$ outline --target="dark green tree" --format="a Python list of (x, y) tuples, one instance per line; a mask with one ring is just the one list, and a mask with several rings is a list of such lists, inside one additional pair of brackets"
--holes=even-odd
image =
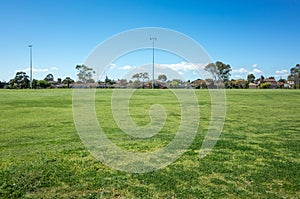
[(164, 83), (167, 79), (167, 76), (164, 74), (162, 74), (158, 76), (158, 80), (164, 81)]
[(217, 61), (215, 65), (216, 65), (218, 72), (218, 74), (223, 81), (226, 82), (228, 81), (230, 76), (231, 76), (230, 71), (231, 73), (231, 66), (229, 64), (225, 64), (219, 61)]
[(291, 68), (290, 71), (290, 75), (288, 77), (289, 81), (293, 81), (294, 83), (294, 87), (297, 88), (295, 89), (300, 88), (300, 64), (296, 64), (296, 66)]
[(34, 79), (32, 81), (32, 88), (34, 89), (38, 88), (37, 87), (38, 80)]
[(54, 77), (53, 74), (49, 74), (43, 79), (48, 82), (50, 81), (54, 81)]
[(15, 78), (10, 80), (9, 83), (9, 88), (14, 89), (22, 89), (29, 88), (30, 86), (30, 82), (29, 78), (28, 80), (29, 76), (25, 74), (27, 73), (20, 71), (22, 72), (17, 72)]
[(109, 76), (106, 76), (104, 81), (105, 85), (111, 85), (115, 82), (107, 77)]
[(49, 81), (44, 80), (38, 80), (37, 83), (37, 87), (40, 88), (45, 88), (43, 89), (48, 88), (52, 85), (48, 82)]
[(278, 80), (278, 82), (285, 83), (288, 81), (286, 79), (282, 79), (282, 78)]
[(262, 83), (263, 83), (265, 78), (264, 77), (262, 74), (259, 80), (261, 84)]
[(255, 78), (254, 74), (248, 74), (247, 79), (248, 85), (250, 83), (254, 83), (255, 79)]
[(67, 88), (70, 88), (70, 84), (75, 82), (74, 81), (74, 80), (69, 77), (66, 77), (63, 81), (63, 83), (67, 85)]

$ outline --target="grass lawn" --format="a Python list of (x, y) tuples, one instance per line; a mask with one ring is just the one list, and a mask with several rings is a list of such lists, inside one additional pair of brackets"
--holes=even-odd
[[(218, 142), (210, 154), (199, 160), (199, 151), (209, 123), (210, 113), (210, 98), (207, 90), (197, 90), (201, 117), (198, 133), (190, 148), (176, 161), (163, 169), (153, 172), (142, 174), (135, 174), (113, 170), (95, 159), (89, 152), (82, 143), (74, 125), (72, 110), (72, 90), (0, 90), (0, 198), (205, 198), (298, 198), (300, 194), (300, 90), (227, 90), (227, 113), (224, 128)], [(131, 97), (130, 108), (133, 119), (137, 124), (144, 125), (149, 122), (148, 110), (152, 103), (160, 103), (165, 107), (168, 117), (164, 127), (161, 132), (148, 140), (134, 139), (122, 132), (114, 122), (110, 107), (110, 96), (113, 90), (98, 90), (96, 94), (96, 104), (97, 116), (103, 129), (111, 140), (121, 148), (131, 151), (153, 151), (164, 146), (171, 141), (177, 131), (180, 118), (180, 108), (174, 95), (168, 90), (139, 90)]]

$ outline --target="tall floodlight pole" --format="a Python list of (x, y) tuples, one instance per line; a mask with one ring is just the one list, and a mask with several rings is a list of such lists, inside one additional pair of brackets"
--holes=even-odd
[(30, 89), (32, 89), (32, 45), (27, 46), (30, 48)]
[(153, 65), (152, 70), (152, 89), (154, 89), (154, 42), (158, 39), (154, 37), (150, 37), (150, 40), (152, 40), (153, 46), (153, 63), (152, 67)]

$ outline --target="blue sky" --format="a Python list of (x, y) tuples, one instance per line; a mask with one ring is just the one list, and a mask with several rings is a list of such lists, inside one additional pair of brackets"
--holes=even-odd
[[(193, 1), (185, 0), (111, 0), (107, 1), (101, 0), (9, 0), (0, 0), (1, 49), (0, 81), (7, 81), (15, 76), (16, 71), (26, 71), (29, 75), (29, 44), (33, 44), (33, 76), (37, 79), (43, 79), (48, 73), (52, 73), (55, 78), (69, 76), (76, 80), (75, 65), (83, 63), (87, 56), (97, 45), (113, 35), (130, 29), (146, 27), (161, 27), (176, 30), (192, 38), (204, 48), (214, 61), (220, 61), (230, 64), (232, 68), (232, 78), (246, 78), (248, 73), (253, 72), (257, 78), (261, 75), (267, 76), (285, 77), (291, 68), (300, 62), (300, 0), (197, 0)], [(126, 70), (126, 66), (135, 66), (139, 64), (150, 64), (152, 60), (143, 55), (145, 60), (136, 61), (131, 58), (119, 63), (112, 71), (106, 73), (117, 79), (118, 70)], [(168, 60), (166, 55), (157, 53), (156, 64), (168, 64), (172, 66), (180, 64), (182, 60), (174, 58)]]

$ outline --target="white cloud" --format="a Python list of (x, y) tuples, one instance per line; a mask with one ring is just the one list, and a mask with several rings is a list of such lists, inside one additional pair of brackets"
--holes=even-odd
[(231, 74), (232, 74), (232, 78), (236, 79), (240, 79), (245, 77), (248, 74), (260, 74), (264, 72), (256, 68), (252, 68), (254, 69), (250, 71), (249, 70), (242, 67), (243, 68), (240, 68), (232, 69)]
[(234, 79), (242, 79), (242, 76), (238, 75), (234, 76)]
[(255, 68), (256, 68), (258, 64), (253, 64), (252, 67)]
[(49, 69), (41, 69), (33, 68), (33, 72), (49, 72)]
[(259, 69), (255, 68), (251, 71), (246, 70), (248, 69), (242, 68), (237, 68), (239, 69), (234, 69), (232, 70), (232, 74), (259, 74), (263, 73), (263, 71)]
[(250, 72), (248, 73), (259, 74), (263, 73), (264, 72), (256, 68), (254, 69)]
[(175, 71), (194, 71), (198, 69), (204, 69), (204, 68), (206, 64), (195, 64), (183, 62), (179, 62), (181, 63), (169, 64), (158, 64), (155, 66), (162, 68), (169, 68)]
[(109, 66), (111, 70), (112, 69), (117, 65), (113, 63), (114, 64), (110, 64)]
[(249, 72), (247, 69), (243, 68), (239, 68), (237, 69), (232, 69), (232, 74), (244, 74)]
[(284, 70), (278, 70), (275, 72), (277, 76), (278, 75), (287, 75), (289, 72), (287, 70), (283, 69)]
[[(49, 72), (49, 69), (45, 68), (47, 69), (37, 68), (32, 68), (32, 71), (37, 73), (42, 72)], [(20, 71), (29, 72), (30, 70), (30, 68), (25, 68), (27, 69), (16, 70), (16, 72)]]
[[(181, 62), (177, 63), (155, 64), (155, 71), (154, 69), (155, 75), (153, 76), (158, 77), (159, 74), (164, 74), (166, 75), (168, 79), (184, 79), (211, 78), (211, 74), (210, 74), (203, 70), (206, 65), (207, 64), (202, 64), (196, 63), (196, 64), (185, 62)], [(114, 71), (115, 73), (120, 72), (118, 73), (123, 72), (125, 71), (126, 75), (125, 73), (122, 78), (131, 79), (133, 74), (143, 72), (148, 72), (151, 77), (152, 73), (152, 64), (146, 64), (148, 65), (138, 66), (139, 67), (133, 66), (128, 66), (118, 67), (118, 71)]]
[[(32, 68), (32, 72), (38, 73), (49, 72), (52, 70), (58, 70), (58, 68), (56, 67), (52, 67), (50, 68)], [(30, 72), (30, 68), (24, 68), (26, 69), (17, 70), (14, 72), (22, 71), (26, 72)]]
[(129, 65), (124, 65), (126, 66), (119, 67), (119, 69), (124, 70), (129, 70), (133, 67)]

